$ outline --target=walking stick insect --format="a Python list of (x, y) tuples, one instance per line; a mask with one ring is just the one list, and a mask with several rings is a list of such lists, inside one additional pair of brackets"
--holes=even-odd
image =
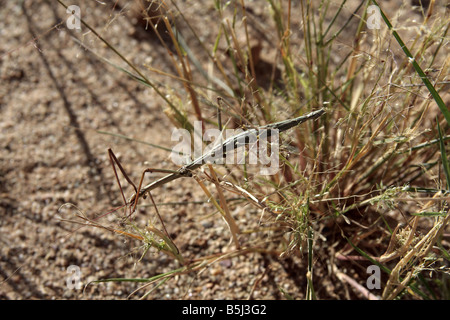
[[(299, 125), (306, 121), (316, 119), (326, 112), (323, 108), (296, 118), (290, 119), (275, 123), (253, 128), (235, 135), (227, 139), (222, 143), (216, 146), (198, 158), (174, 171), (172, 170), (148, 168), (144, 170), (141, 176), (140, 182), (138, 188), (130, 179), (111, 149), (108, 149), (110, 159), (125, 205), (130, 204), (130, 215), (135, 212), (139, 199), (148, 193), (156, 209), (156, 205), (151, 195), (150, 191), (167, 183), (182, 177), (192, 177), (192, 172), (200, 167), (215, 157), (216, 153), (221, 152), (224, 156), (227, 151), (234, 150), (243, 145), (248, 144), (253, 141), (252, 137), (258, 137), (259, 132), (263, 130), (276, 130), (282, 132)], [(114, 163), (116, 163), (127, 182), (133, 186), (135, 192), (127, 202), (123, 193)], [(149, 172), (160, 172), (169, 174), (143, 187), (142, 185), (145, 174)], [(162, 220), (157, 211), (160, 220)]]

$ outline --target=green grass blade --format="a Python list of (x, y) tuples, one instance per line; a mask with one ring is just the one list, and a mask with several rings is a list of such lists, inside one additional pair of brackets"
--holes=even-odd
[(150, 294), (165, 283), (166, 281), (170, 279), (168, 276), (167, 278), (163, 278), (160, 282), (151, 289), (144, 294), (141, 298), (141, 300), (144, 299)]
[(104, 131), (100, 130), (96, 130), (97, 133), (101, 134), (108, 135), (116, 137), (130, 141), (133, 141), (138, 143), (147, 145), (153, 147), (170, 152), (174, 151), (170, 148), (167, 148), (162, 146), (150, 143), (142, 140), (131, 138), (127, 136), (121, 134)]
[(417, 213), (412, 213), (410, 214), (414, 216), (431, 217), (436, 217), (440, 216), (445, 217), (447, 214), (443, 212), (421, 212)]
[[(346, 237), (347, 242), (359, 253), (366, 258), (372, 263), (380, 267), (380, 269), (387, 273), (387, 274), (391, 274), (391, 270), (371, 257), (366, 253), (351, 242), (351, 240)], [(430, 298), (423, 292), (411, 281), (408, 285), (411, 289), (413, 291), (417, 294), (421, 296), (423, 298), (429, 300)]]
[(443, 245), (439, 242), (438, 244), (438, 248), (440, 249), (442, 253), (444, 258), (449, 262), (450, 262), (450, 253), (445, 249)]
[[(418, 275), (418, 279), (420, 282), (426, 289), (429, 293), (433, 300), (437, 300), (436, 294), (434, 293), (433, 289), (430, 285), (428, 280), (420, 273)], [(425, 295), (424, 299), (428, 299), (429, 297)]]
[(391, 270), (376, 260), (374, 259), (369, 255), (355, 245), (354, 245), (350, 239), (346, 238), (347, 242), (360, 254), (366, 258), (372, 263), (378, 266), (382, 270), (388, 274), (392, 273), (391, 272)]
[(313, 275), (313, 232), (311, 226), (308, 231), (308, 241), (307, 239), (308, 245), (308, 264), (307, 285), (307, 298), (310, 300), (316, 300), (317, 298), (315, 294), (315, 292), (312, 279)]
[(136, 282), (140, 283), (149, 282), (153, 280), (146, 278), (109, 278), (107, 279), (103, 279), (91, 281), (89, 284), (92, 283), (97, 283), (114, 282)]
[(398, 34), (393, 28), (392, 24), (391, 24), (381, 8), (375, 0), (371, 0), (379, 9), (382, 17), (385, 23), (393, 35), (413, 66), (415, 70), (420, 77), (434, 99), (445, 118), (450, 127), (450, 112), (443, 101), (439, 94), (429, 80), (419, 65), (416, 61), (407, 47)]
[[(332, 37), (324, 43), (324, 46), (328, 46), (332, 41), (338, 37), (340, 33), (347, 29), (348, 31), (348, 25), (351, 21), (353, 18), (357, 16), (357, 12), (361, 7), (364, 3), (364, 1), (361, 1), (361, 2), (358, 6), (353, 12), (350, 17), (340, 29), (332, 35)], [(327, 34), (329, 30), (327, 29), (324, 34), (323, 37)], [(335, 17), (331, 23), (330, 21), (330, 26), (334, 23), (334, 19), (337, 17)], [(344, 3), (340, 6), (343, 6), (344, 5), (346, 1), (344, 1)], [(339, 12), (341, 9), (342, 8), (339, 8)]]
[(87, 284), (94, 283), (115, 282), (131, 282), (146, 283), (151, 282), (168, 277), (172, 276), (177, 273), (185, 270), (185, 267), (180, 267), (182, 268), (175, 269), (165, 273), (159, 274), (149, 278), (114, 278), (102, 279), (91, 281), (91, 282)]
[(439, 139), (440, 149), (441, 155), (441, 159), (447, 184), (447, 190), (450, 190), (450, 169), (448, 161), (448, 157), (447, 157), (443, 138), (440, 126), (438, 121), (437, 123), (438, 127)]

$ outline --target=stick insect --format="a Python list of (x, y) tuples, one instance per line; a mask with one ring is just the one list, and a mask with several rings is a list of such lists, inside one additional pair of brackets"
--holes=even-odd
[[(317, 119), (326, 112), (323, 108), (302, 116), (250, 129), (235, 135), (227, 139), (222, 143), (214, 147), (199, 157), (175, 171), (172, 170), (148, 168), (143, 171), (138, 188), (137, 188), (128, 176), (111, 149), (108, 149), (110, 160), (123, 197), (124, 203), (129, 204), (132, 208), (130, 214), (134, 213), (138, 203), (139, 198), (149, 194), (154, 205), (156, 206), (152, 197), (150, 191), (179, 178), (186, 177), (192, 177), (193, 171), (214, 159), (217, 153), (221, 152), (225, 156), (227, 151), (234, 150), (243, 145), (248, 144), (252, 141), (254, 141), (253, 137), (258, 137), (259, 132), (266, 130), (270, 135), (270, 130), (278, 130), (278, 132), (286, 131), (307, 121)], [(122, 190), (114, 163), (116, 163), (127, 181), (133, 186), (135, 192), (127, 203)], [(160, 172), (169, 174), (145, 186), (142, 185), (145, 174), (149, 172)]]

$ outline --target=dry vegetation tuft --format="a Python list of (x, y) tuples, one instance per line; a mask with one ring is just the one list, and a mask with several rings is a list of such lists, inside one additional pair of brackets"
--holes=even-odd
[[(256, 253), (272, 261), (300, 261), (296, 273), (305, 276), (304, 298), (319, 299), (325, 289), (320, 279), (337, 279), (342, 282), (343, 292), (328, 292), (328, 296), (393, 299), (402, 297), (417, 298), (448, 298), (448, 175), (446, 144), (449, 125), (448, 110), (438, 93), (445, 95), (448, 65), (445, 48), (449, 23), (445, 7), (432, 1), (427, 9), (414, 13), (415, 21), (406, 13), (415, 9), (405, 2), (394, 14), (379, 16), (380, 29), (368, 29), (370, 1), (358, 3), (269, 1), (246, 6), (244, 1), (212, 2), (216, 25), (206, 33), (201, 26), (193, 24), (174, 1), (137, 1), (131, 11), (138, 23), (164, 47), (173, 64), (172, 72), (147, 64), (147, 71), (123, 58), (126, 53), (118, 53), (135, 79), (155, 89), (168, 106), (164, 111), (176, 127), (193, 131), (193, 120), (203, 121), (203, 128), (220, 125), (214, 121), (219, 110), (230, 127), (266, 124), (290, 118), (324, 107), (327, 113), (317, 120), (306, 123), (281, 136), (280, 169), (277, 174), (263, 177), (246, 165), (223, 166), (211, 165), (191, 173), (210, 204), (211, 214), (221, 215), (230, 232), (222, 237), (233, 239), (226, 249), (207, 255), (184, 255), (181, 244), (171, 238), (151, 194), (151, 204), (159, 218), (156, 223), (144, 226), (128, 220), (120, 222), (123, 227), (105, 227), (89, 219), (88, 223), (141, 241), (145, 256), (149, 248), (156, 248), (178, 261), (180, 267), (144, 280), (145, 297), (170, 278), (188, 273), (198, 273), (221, 261)], [(365, 283), (368, 265), (376, 265), (383, 273), (381, 290), (370, 292)], [(171, 87), (158, 88), (151, 78), (153, 73), (179, 83), (180, 90), (172, 91)], [(232, 213), (238, 209), (256, 211), (251, 221), (243, 221)], [(125, 216), (132, 217), (135, 203), (130, 201)], [(423, 72), (437, 92), (433, 92), (421, 76)], [(404, 40), (410, 52), (399, 50)], [(105, 44), (114, 51), (114, 46), (105, 40)], [(391, 31), (389, 18), (395, 25)], [(282, 291), (287, 298), (292, 294)], [(229, 201), (233, 195), (238, 201)], [(263, 57), (264, 50), (270, 59)]]
[[(252, 165), (205, 165), (191, 172), (188, 178), (177, 179), (175, 188), (156, 188), (136, 202), (130, 196), (148, 182), (157, 179), (153, 169), (142, 175), (144, 166), (134, 167), (127, 165), (127, 153), (110, 154), (119, 185), (114, 187), (116, 209), (94, 217), (82, 203), (60, 209), (63, 220), (108, 232), (133, 243), (135, 262), (142, 265), (156, 257), (167, 256), (163, 268), (156, 268), (146, 275), (92, 279), (86, 289), (105, 283), (140, 283), (130, 297), (157, 299), (164, 287), (176, 287), (180, 277), (190, 279), (176, 298), (216, 298), (192, 293), (190, 286), (201, 279), (208, 290), (220, 285), (228, 270), (236, 274), (231, 282), (241, 287), (246, 298), (325, 299), (448, 299), (450, 295), (449, 212), (450, 168), (448, 162), (450, 133), (448, 103), (448, 28), (450, 24), (448, 9), (440, 0), (413, 6), (410, 1), (397, 1), (399, 5), (381, 3), (380, 29), (368, 29), (373, 12), (367, 9), (376, 1), (205, 1), (198, 13), (185, 9), (179, 0), (114, 1), (103, 4), (108, 23), (104, 30), (120, 26), (125, 18), (135, 26), (130, 35), (143, 42), (147, 41), (166, 58), (167, 64), (162, 66), (135, 58), (116, 41), (111, 41), (92, 22), (95, 17), (83, 15), (84, 34), (74, 32), (75, 45), (85, 48), (84, 54), (92, 56), (154, 93), (161, 105), (155, 117), (168, 119), (172, 127), (162, 128), (166, 143), (156, 145), (144, 139), (101, 131), (96, 133), (132, 143), (139, 149), (145, 142), (167, 155), (173, 144), (169, 137), (173, 128), (184, 129), (194, 135), (194, 121), (202, 121), (203, 130), (225, 126), (233, 129), (264, 125), (296, 117), (324, 108), (326, 114), (280, 134), (279, 169), (276, 174), (264, 176)], [(180, 168), (166, 161), (159, 169), (176, 170)], [(380, 270), (380, 279), (374, 279), (368, 270)], [(379, 281), (380, 287), (370, 288), (369, 281)], [(271, 295), (264, 295), (269, 283), (273, 284)], [(199, 229), (188, 229), (193, 220)], [(69, 5), (67, 1), (58, 1), (61, 6)], [(175, 201), (161, 203), (166, 197)], [(110, 183), (117, 183), (110, 173)], [(280, 269), (285, 276), (276, 276)]]

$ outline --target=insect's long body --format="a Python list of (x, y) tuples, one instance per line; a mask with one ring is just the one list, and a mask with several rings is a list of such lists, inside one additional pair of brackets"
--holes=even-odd
[(280, 122), (274, 123), (259, 127), (259, 129), (276, 129), (280, 131), (278, 132), (282, 132), (299, 125), (302, 123), (306, 121), (315, 119), (319, 117), (325, 113), (325, 111), (322, 107), (322, 109), (317, 110), (303, 116), (301, 116), (296, 118), (285, 120)]
[[(180, 168), (176, 171), (157, 180), (143, 187), (139, 192), (139, 197), (152, 190), (171, 181), (181, 177), (188, 177), (192, 175), (192, 171), (197, 169), (206, 163), (211, 163), (220, 156), (225, 158), (226, 152), (234, 150), (240, 147), (251, 143), (255, 143), (263, 133), (267, 138), (272, 134), (271, 130), (278, 130), (278, 132), (282, 132), (294, 127), (308, 120), (316, 119), (326, 112), (323, 108), (305, 115), (297, 118), (290, 119), (275, 123), (270, 124), (247, 130), (233, 136), (227, 139), (222, 143), (212, 148), (206, 153)], [(134, 194), (130, 200), (131, 203), (135, 202), (136, 194)]]
[(325, 111), (321, 109), (303, 116), (275, 123), (247, 130), (233, 136), (227, 139), (222, 143), (214, 147), (203, 155), (194, 160), (190, 163), (180, 168), (179, 172), (183, 173), (187, 171), (192, 171), (202, 166), (203, 164), (212, 162), (216, 159), (218, 154), (225, 158), (227, 151), (232, 151), (242, 146), (254, 143), (262, 136), (266, 138), (270, 137), (272, 133), (271, 130), (276, 130), (279, 132), (283, 132), (304, 122), (311, 119), (314, 119), (322, 115)]

